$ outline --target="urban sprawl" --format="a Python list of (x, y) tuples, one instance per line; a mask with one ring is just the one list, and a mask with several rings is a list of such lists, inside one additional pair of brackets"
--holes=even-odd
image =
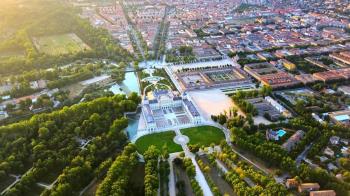
[[(59, 78), (64, 78), (66, 74), (76, 74), (78, 69), (89, 69), (94, 74), (80, 77), (67, 85), (51, 87), (53, 82), (47, 79), (28, 81), (28, 88), (34, 91), (21, 97), (8, 93), (22, 85), (9, 79), (0, 82), (0, 119), (4, 124), (33, 115), (61, 108), (67, 99), (76, 100), (75, 104), (84, 104), (99, 93), (113, 98), (114, 106), (122, 113), (128, 120), (128, 126), (124, 127), (127, 138), (132, 143), (116, 156), (124, 156), (132, 161), (134, 154), (129, 154), (136, 145), (138, 163), (124, 170), (129, 181), (117, 181), (109, 186), (126, 186), (117, 183), (128, 183), (142, 176), (145, 180), (145, 195), (299, 195), (322, 196), (350, 195), (350, 4), (348, 0), (193, 0), (131, 0), (107, 1), (69, 0), (70, 5), (81, 10), (80, 18), (87, 20), (93, 27), (105, 29), (124, 50), (132, 54), (133, 61), (121, 63), (108, 59), (89, 60), (87, 68), (81, 62), (44, 70), (48, 73), (55, 69)], [(123, 167), (116, 164), (118, 157), (109, 169), (105, 169), (106, 178), (97, 177), (85, 184), (81, 190), (72, 191), (83, 196), (87, 192), (99, 195), (113, 195), (115, 190), (106, 186), (115, 178), (112, 167)], [(59, 177), (54, 181), (44, 182), (37, 180), (36, 185), (46, 190), (45, 194), (60, 191), (59, 186), (64, 177)], [(60, 36), (80, 44), (79, 50), (87, 51), (92, 50), (77, 34), (69, 33)], [(14, 179), (2, 191), (1, 195), (10, 193), (23, 176), (12, 172), (9, 177)], [(37, 50), (44, 50), (52, 36), (31, 38)], [(79, 134), (75, 138), (81, 149), (87, 149), (94, 138)], [(95, 130), (94, 119), (105, 118), (102, 114), (89, 117), (74, 133), (88, 127)], [(155, 179), (147, 178), (156, 171)], [(151, 154), (156, 152), (161, 154), (155, 158)], [(131, 171), (138, 172), (135, 177)], [(127, 102), (132, 106), (122, 105)]]

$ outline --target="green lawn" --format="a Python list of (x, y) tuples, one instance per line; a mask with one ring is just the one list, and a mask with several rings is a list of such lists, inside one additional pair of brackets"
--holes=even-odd
[(224, 135), (223, 131), (218, 128), (210, 126), (202, 126), (198, 127), (195, 127), (184, 129), (181, 130), (181, 133), (189, 137), (190, 141), (189, 140), (189, 144), (197, 144), (200, 146), (206, 146), (206, 147), (213, 143), (218, 144), (223, 140), (225, 139), (225, 135)]
[(51, 55), (59, 55), (73, 53), (73, 54), (81, 51), (88, 50), (91, 48), (83, 42), (76, 34), (72, 33), (67, 34), (53, 35), (49, 36), (35, 37), (33, 38), (33, 42), (36, 48), (39, 52)]
[(153, 145), (157, 147), (160, 151), (165, 143), (168, 146), (169, 152), (170, 153), (182, 151), (182, 149), (180, 145), (174, 143), (173, 140), (176, 135), (174, 131), (170, 131), (166, 132), (156, 133), (140, 137), (135, 143), (137, 147), (138, 152), (142, 154), (147, 150), (149, 146)]

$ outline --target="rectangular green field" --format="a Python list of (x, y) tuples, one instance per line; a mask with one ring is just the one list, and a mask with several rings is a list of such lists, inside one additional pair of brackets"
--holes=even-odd
[(40, 53), (44, 53), (49, 55), (53, 55), (72, 54), (87, 50), (90, 50), (90, 47), (81, 40), (76, 34), (72, 33), (67, 33), (69, 34), (64, 34), (48, 36), (37, 37), (33, 37), (33, 43), (36, 48)]

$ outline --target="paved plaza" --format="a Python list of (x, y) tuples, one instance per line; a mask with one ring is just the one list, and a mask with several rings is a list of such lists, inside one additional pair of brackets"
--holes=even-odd
[(228, 96), (220, 90), (218, 89), (210, 89), (212, 90), (194, 91), (189, 92), (189, 94), (194, 102), (198, 107), (199, 110), (206, 120), (210, 119), (211, 115), (218, 115), (226, 110), (226, 111), (230, 108), (234, 106), (234, 104), (230, 97)]

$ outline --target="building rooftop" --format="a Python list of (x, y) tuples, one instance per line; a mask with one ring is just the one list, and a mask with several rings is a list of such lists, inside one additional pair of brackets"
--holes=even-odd
[(193, 104), (192, 102), (187, 99), (185, 99), (183, 100), (185, 105), (186, 105), (192, 116), (200, 116), (199, 112), (197, 110)]

